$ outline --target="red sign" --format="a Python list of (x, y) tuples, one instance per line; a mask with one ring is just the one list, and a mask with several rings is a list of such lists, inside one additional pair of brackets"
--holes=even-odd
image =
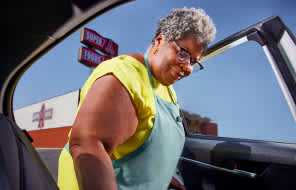
[(43, 128), (44, 126), (44, 120), (51, 119), (53, 114), (53, 110), (52, 108), (48, 109), (45, 109), (45, 104), (42, 104), (40, 112), (37, 112), (33, 113), (33, 122), (38, 121), (38, 128)]
[(90, 48), (82, 47), (79, 50), (79, 54), (78, 58), (79, 62), (83, 63), (84, 64), (89, 67), (95, 67), (102, 62), (106, 60), (111, 59), (111, 57), (102, 55)]
[(93, 30), (87, 28), (83, 28), (85, 29), (82, 29), (80, 41), (85, 44), (100, 50), (112, 56), (117, 56), (118, 54), (118, 44), (117, 44), (113, 41), (110, 39), (102, 37), (102, 36)]
[(118, 44), (117, 44), (113, 41), (110, 39), (108, 39), (108, 41), (107, 45), (103, 51), (107, 53), (108, 54), (112, 55), (113, 56), (117, 56), (118, 54)]

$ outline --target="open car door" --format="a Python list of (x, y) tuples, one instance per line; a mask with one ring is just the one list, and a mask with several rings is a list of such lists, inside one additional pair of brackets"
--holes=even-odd
[[(183, 178), (187, 189), (213, 189), (217, 190), (222, 189), (296, 189), (296, 144), (259, 140), (254, 140), (239, 138), (209, 136), (197, 134), (192, 134), (187, 128), (185, 147), (178, 166)], [(296, 69), (296, 42), (295, 38), (279, 17), (274, 16), (256, 24), (221, 41), (209, 48), (202, 62), (240, 44), (255, 41), (261, 46), (276, 76), (294, 119), (296, 118), (296, 77), (295, 73)], [(269, 126), (265, 126), (267, 131)]]

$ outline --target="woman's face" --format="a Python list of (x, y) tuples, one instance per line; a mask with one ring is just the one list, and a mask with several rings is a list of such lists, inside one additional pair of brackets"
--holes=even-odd
[(165, 41), (160, 34), (156, 39), (153, 48), (152, 46), (152, 51), (157, 48), (157, 52), (152, 53), (151, 68), (152, 73), (156, 79), (160, 82), (165, 85), (169, 85), (173, 84), (179, 80), (191, 74), (193, 67), (190, 63), (190, 58), (180, 61), (180, 55), (182, 56), (182, 52), (181, 55), (180, 52), (185, 50), (192, 59), (199, 59), (203, 51), (205, 46), (202, 44), (198, 43), (198, 41), (194, 36), (190, 34), (186, 36), (187, 37), (176, 41)]

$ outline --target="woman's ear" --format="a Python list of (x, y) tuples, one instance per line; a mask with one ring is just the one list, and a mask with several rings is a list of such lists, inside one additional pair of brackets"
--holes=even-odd
[(155, 38), (154, 47), (157, 48), (159, 47), (160, 43), (163, 39), (163, 37), (162, 33), (158, 33), (160, 34)]

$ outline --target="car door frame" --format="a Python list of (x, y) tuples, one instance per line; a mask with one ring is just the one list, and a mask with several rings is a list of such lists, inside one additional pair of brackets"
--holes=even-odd
[[(186, 185), (193, 185), (194, 188), (201, 187), (206, 184), (220, 188), (234, 189), (241, 188), (252, 189), (256, 188), (263, 189), (273, 189), (284, 186), (289, 190), (288, 184), (296, 185), (293, 179), (281, 173), (296, 174), (296, 144), (237, 138), (219, 137), (196, 134), (191, 134), (185, 127), (186, 139), (184, 149), (178, 167), (182, 174)], [(249, 41), (254, 41), (260, 44), (264, 51), (280, 85), (282, 91), (295, 121), (296, 121), (296, 60), (295, 56), (296, 48), (296, 40), (293, 34), (278, 16), (272, 16), (239, 32), (234, 34), (210, 47), (201, 61), (202, 62), (229, 49)], [(275, 181), (275, 176), (280, 179)]]

